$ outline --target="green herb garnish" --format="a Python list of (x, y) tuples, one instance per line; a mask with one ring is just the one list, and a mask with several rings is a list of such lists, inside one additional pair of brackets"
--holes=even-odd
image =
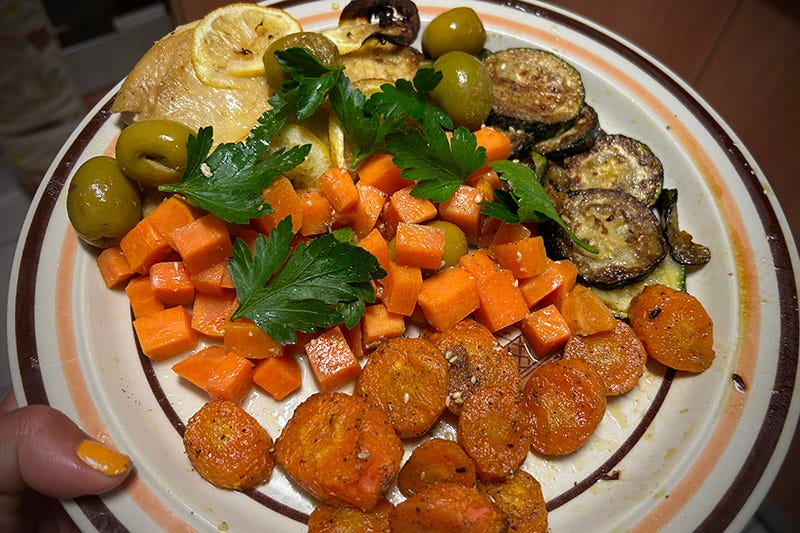
[(569, 229), (561, 218), (541, 184), (537, 175), (528, 165), (505, 160), (490, 162), (489, 166), (498, 172), (501, 179), (505, 181), (509, 187), (508, 191), (499, 190), (494, 192), (498, 201), (483, 203), (482, 213), (511, 224), (526, 222), (538, 223), (552, 221), (564, 229), (574, 242), (591, 253), (598, 253), (598, 250), (581, 240)]
[(187, 165), (178, 183), (158, 186), (160, 191), (182, 194), (199, 207), (232, 223), (246, 224), (252, 219), (272, 212), (271, 207), (263, 202), (262, 193), (275, 179), (303, 162), (310, 150), (310, 145), (292, 147), (288, 150), (279, 149), (271, 153), (269, 139), (283, 126), (283, 122), (265, 114), (244, 142), (221, 144), (209, 155), (213, 141), (213, 131), (211, 127), (201, 128), (196, 136), (190, 135), (187, 144)]
[(291, 219), (287, 216), (271, 231), (268, 240), (262, 234), (257, 237), (252, 255), (246, 243), (240, 239), (236, 241), (229, 267), (240, 304), (231, 319), (248, 317), (276, 341), (284, 345), (296, 342), (296, 332), (309, 332), (341, 323), (348, 327), (355, 326), (365, 311), (365, 302), (374, 302), (374, 291), (370, 281), (385, 276), (375, 257), (364, 249), (338, 239), (330, 233), (306, 243), (300, 243), (292, 250), (293, 233)]

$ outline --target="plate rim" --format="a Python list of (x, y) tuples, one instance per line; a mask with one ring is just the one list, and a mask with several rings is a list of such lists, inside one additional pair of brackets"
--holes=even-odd
[[(534, 13), (599, 41), (658, 81), (687, 108), (694, 111), (694, 115), (726, 150), (729, 162), (738, 169), (738, 177), (743, 184), (769, 238), (769, 246), (780, 294), (781, 320), (778, 365), (770, 404), (746, 463), (740, 469), (735, 481), (702, 523), (700, 529), (719, 528), (720, 524), (731, 524), (756, 492), (757, 485), (764, 483), (764, 475), (774, 462), (783, 460), (786, 450), (780, 451), (781, 440), (785, 442), (787, 431), (790, 439), (797, 421), (792, 415), (793, 392), (796, 387), (798, 333), (796, 249), (778, 204), (774, 205), (769, 196), (764, 194), (762, 181), (767, 181), (743, 145), (706, 102), (675, 75), (612, 32), (607, 31), (579, 16), (565, 13), (540, 3), (522, 1), (483, 0), (483, 2)], [(47, 391), (38, 368), (34, 368), (33, 359), (37, 359), (35, 328), (36, 319), (33, 306), (26, 306), (20, 295), (35, 294), (35, 276), (19, 276), (26, 266), (38, 265), (42, 252), (39, 240), (27, 237), (45, 234), (50, 214), (57, 204), (58, 197), (69, 178), (72, 165), (82, 153), (88, 142), (113, 115), (109, 111), (117, 86), (100, 102), (76, 131), (74, 139), (69, 140), (49, 171), (33, 202), (21, 235), (12, 272), (13, 289), (9, 296), (9, 333), (9, 356), (16, 354), (21, 384), (14, 383), (18, 402), (47, 403)], [(79, 498), (76, 502), (84, 512), (101, 513), (108, 520), (109, 513), (100, 496)], [(271, 4), (283, 8), (309, 3), (302, 0), (290, 0)], [(765, 448), (773, 453), (762, 453)], [(23, 360), (26, 353), (32, 356)]]

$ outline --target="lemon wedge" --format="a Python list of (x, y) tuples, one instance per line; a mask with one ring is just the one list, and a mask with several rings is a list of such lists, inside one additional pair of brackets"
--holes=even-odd
[(234, 3), (216, 9), (205, 16), (194, 29), (191, 53), (193, 67), (198, 78), (204, 84), (220, 88), (234, 89), (239, 87), (241, 79), (264, 75), (263, 54), (271, 42), (286, 35), (302, 31), (301, 24), (287, 12), (281, 9), (254, 4)]
[(296, 124), (288, 124), (276, 136), (271, 139), (271, 148), (276, 149), (281, 148), (288, 149), (293, 146), (311, 145), (311, 150), (304, 162), (286, 173), (286, 177), (290, 180), (296, 189), (316, 187), (317, 178), (332, 167), (330, 151), (326, 143), (306, 127)]

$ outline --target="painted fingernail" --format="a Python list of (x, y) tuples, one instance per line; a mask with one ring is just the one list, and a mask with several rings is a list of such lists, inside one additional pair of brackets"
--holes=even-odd
[(113, 476), (118, 475), (126, 471), (130, 465), (130, 458), (107, 447), (96, 441), (86, 439), (81, 442), (76, 452), (81, 461), (95, 470), (109, 476)]

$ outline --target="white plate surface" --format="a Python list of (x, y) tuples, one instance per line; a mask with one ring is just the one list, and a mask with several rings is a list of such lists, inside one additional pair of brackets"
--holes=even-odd
[[(588, 100), (597, 110), (604, 130), (637, 138), (649, 145), (665, 165), (665, 186), (678, 189), (681, 225), (712, 250), (712, 263), (688, 276), (688, 290), (704, 302), (714, 321), (717, 357), (711, 369), (698, 376), (677, 374), (651, 364), (636, 390), (612, 400), (600, 428), (585, 447), (568, 457), (553, 459), (530, 455), (524, 466), (542, 482), (552, 531), (740, 529), (754, 512), (779, 469), (798, 417), (798, 256), (787, 223), (766, 179), (736, 136), (688, 86), (646, 54), (589, 21), (539, 3), (471, 1), (490, 33), (489, 50), (521, 45), (550, 49), (574, 64), (583, 76)], [(237, 493), (215, 489), (194, 473), (183, 451), (179, 430), (205, 399), (170, 371), (171, 361), (151, 363), (137, 352), (125, 293), (105, 289), (94, 262), (94, 253), (79, 242), (68, 221), (65, 208), (66, 186), (75, 168), (87, 158), (104, 152), (120, 130), (118, 117), (107, 112), (117, 89), (111, 91), (74, 132), (49, 170), (28, 214), (15, 258), (9, 298), (9, 350), (16, 396), (20, 403), (46, 403), (64, 411), (90, 433), (130, 454), (137, 468), (123, 488), (103, 497), (88, 497), (65, 503), (72, 517), (83, 529), (153, 531), (157, 530), (302, 531), (313, 503), (277, 469), (269, 483), (256, 491)], [(279, 404), (254, 391), (243, 404), (276, 437), (295, 406), (315, 388), (307, 368), (302, 392)], [(327, 1), (281, 3), (309, 29), (332, 27), (338, 19), (337, 5)], [(419, 2), (423, 24), (451, 4), (441, 0)]]

